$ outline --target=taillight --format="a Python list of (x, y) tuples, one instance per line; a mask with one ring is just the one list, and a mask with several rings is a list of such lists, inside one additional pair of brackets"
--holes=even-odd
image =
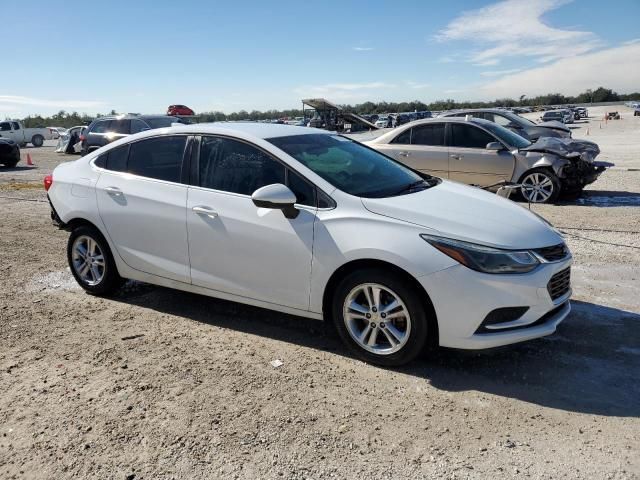
[(52, 185), (53, 181), (53, 178), (52, 174), (49, 174), (44, 177), (44, 182), (43, 180), (45, 190), (48, 191)]

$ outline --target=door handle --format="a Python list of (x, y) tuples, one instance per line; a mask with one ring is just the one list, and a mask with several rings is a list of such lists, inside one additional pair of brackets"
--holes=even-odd
[(399, 156), (407, 157), (410, 156), (410, 152), (406, 151), (401, 151), (400, 153), (399, 151)]
[(458, 160), (462, 159), (463, 157), (463, 155), (451, 154), (451, 158)]
[(212, 209), (208, 207), (200, 206), (196, 206), (192, 208), (192, 211), (200, 215), (205, 215), (211, 218), (217, 218), (219, 214)]
[(124, 194), (123, 193), (120, 189), (116, 187), (110, 186), (111, 187), (106, 187), (105, 190), (109, 195), (114, 196), (121, 196)]

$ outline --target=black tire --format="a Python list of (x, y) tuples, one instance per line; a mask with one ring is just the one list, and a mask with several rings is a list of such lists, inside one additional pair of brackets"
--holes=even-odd
[[(370, 363), (387, 367), (394, 367), (403, 365), (411, 361), (424, 351), (430, 331), (428, 318), (421, 292), (405, 277), (394, 272), (376, 268), (368, 268), (352, 272), (341, 280), (337, 286), (332, 299), (331, 314), (340, 338), (354, 355)], [(410, 330), (405, 344), (396, 352), (385, 354), (378, 354), (365, 350), (351, 335), (344, 319), (343, 307), (348, 296), (352, 290), (363, 284), (374, 283), (389, 289), (399, 297), (408, 311), (410, 319)]]
[[(67, 256), (70, 269), (78, 284), (90, 294), (100, 296), (109, 296), (122, 286), (124, 280), (118, 273), (117, 268), (108, 244), (102, 235), (95, 227), (84, 225), (74, 229), (69, 238), (67, 246)], [(79, 274), (74, 266), (73, 253), (73, 248), (75, 241), (80, 237), (88, 237), (96, 242), (101, 251), (104, 258), (104, 272), (99, 282), (93, 285), (86, 282)]]
[(32, 137), (31, 142), (33, 145), (33, 146), (37, 148), (42, 147), (42, 146), (44, 142), (44, 137), (41, 135), (37, 134)]
[(556, 201), (561, 191), (561, 183), (558, 177), (551, 169), (542, 167), (544, 168), (535, 168), (524, 173), (518, 181), (519, 185), (528, 180), (528, 176), (539, 174), (539, 178), (545, 177), (550, 180), (552, 187), (551, 194), (543, 200), (530, 199), (522, 188), (520, 193), (524, 200), (533, 203), (552, 203)]

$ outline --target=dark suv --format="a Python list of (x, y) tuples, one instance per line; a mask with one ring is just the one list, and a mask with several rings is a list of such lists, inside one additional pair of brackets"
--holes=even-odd
[(81, 137), (82, 145), (82, 156), (90, 152), (120, 138), (147, 130), (166, 127), (170, 127), (174, 123), (185, 123), (178, 118), (172, 116), (152, 115), (121, 115), (117, 116), (106, 116), (95, 119), (86, 129)]

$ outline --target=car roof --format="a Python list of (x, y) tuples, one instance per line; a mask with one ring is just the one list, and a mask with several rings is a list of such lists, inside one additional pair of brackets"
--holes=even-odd
[(121, 115), (107, 115), (96, 118), (92, 121), (113, 120), (141, 119), (168, 118), (178, 118), (171, 115), (164, 115), (160, 114), (156, 115), (141, 115), (123, 114)]
[(417, 120), (404, 124), (402, 126), (392, 130), (370, 141), (370, 143), (386, 143), (388, 139), (394, 138), (398, 135), (400, 130), (405, 131), (412, 127), (437, 123), (469, 123), (484, 127), (495, 128), (495, 123), (484, 119), (472, 117), (468, 119), (463, 116), (458, 117), (453, 116), (451, 117), (440, 117)]
[(175, 132), (184, 131), (188, 131), (195, 134), (220, 133), (228, 132), (231, 133), (240, 133), (257, 138), (264, 139), (297, 135), (320, 134), (331, 134), (332, 132), (325, 130), (313, 128), (283, 124), (252, 122), (217, 122), (213, 123), (205, 123), (175, 126), (169, 128)]
[(456, 113), (469, 112), (480, 112), (503, 113), (513, 113), (513, 112), (506, 110), (495, 108), (470, 108), (468, 109), (458, 109), (445, 112), (444, 111), (444, 115), (449, 115), (449, 116)]

